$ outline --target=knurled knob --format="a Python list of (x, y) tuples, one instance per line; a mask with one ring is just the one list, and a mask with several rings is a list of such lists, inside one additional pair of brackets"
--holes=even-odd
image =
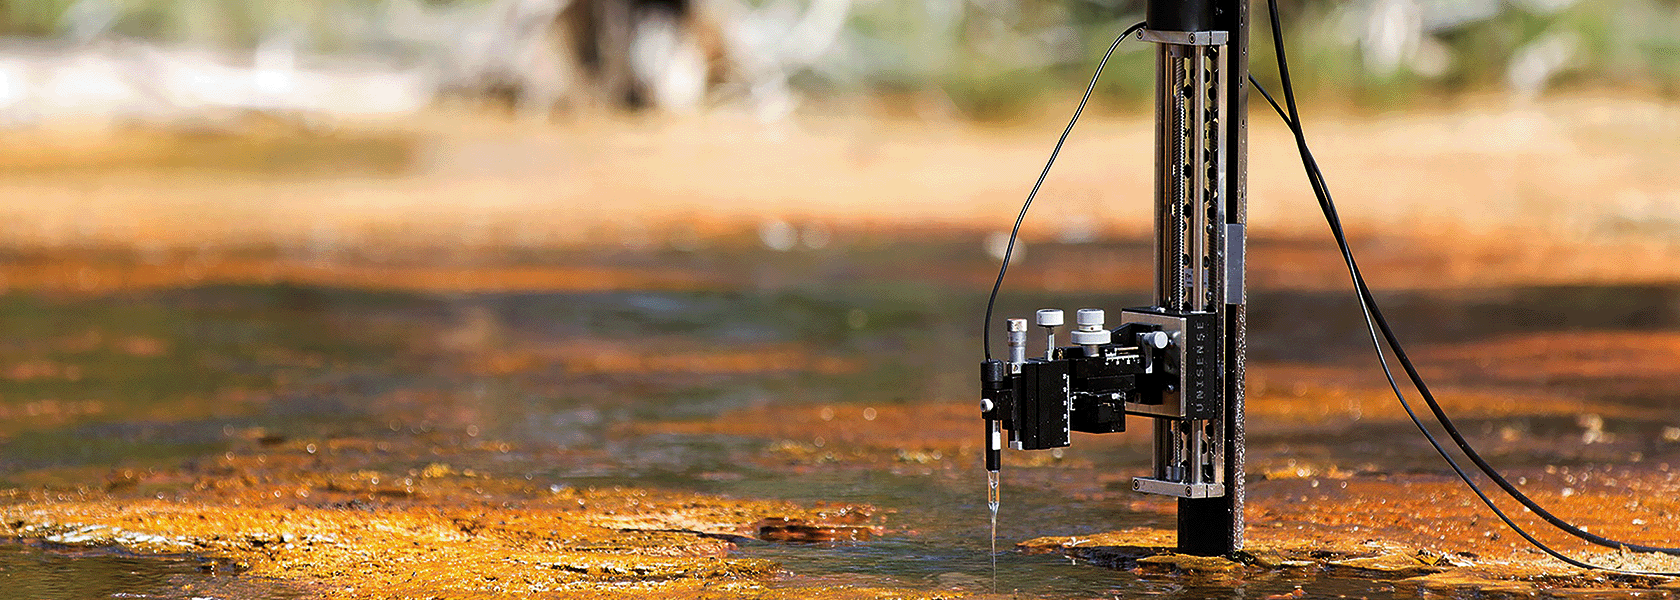
[(1045, 327), (1056, 327), (1061, 326), (1065, 323), (1063, 311), (1060, 309), (1039, 309), (1036, 314), (1036, 321), (1038, 326)]
[(1103, 309), (1086, 308), (1077, 310), (1076, 315), (1077, 329), (1070, 334), (1071, 341), (1075, 344), (1088, 346), (1108, 344), (1111, 340), (1111, 332), (1103, 329), (1104, 313)]
[(1093, 330), (1086, 330), (1082, 329), (1073, 331), (1070, 335), (1072, 343), (1079, 345), (1099, 345), (1108, 344), (1112, 338), (1110, 330), (1099, 329)]

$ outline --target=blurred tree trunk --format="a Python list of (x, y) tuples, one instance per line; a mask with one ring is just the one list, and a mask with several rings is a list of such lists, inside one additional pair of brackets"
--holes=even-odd
[(710, 78), (712, 59), (719, 53), (715, 36), (706, 35), (708, 28), (690, 0), (573, 0), (560, 14), (556, 26), (559, 39), (570, 46), (569, 50), (589, 77), (589, 92), (599, 104), (635, 109), (650, 107), (669, 109), (693, 108)]

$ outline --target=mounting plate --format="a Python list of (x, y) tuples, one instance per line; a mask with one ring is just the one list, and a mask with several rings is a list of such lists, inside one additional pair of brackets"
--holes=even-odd
[(1195, 484), (1162, 480), (1153, 478), (1135, 477), (1133, 481), (1133, 490), (1138, 492), (1159, 495), (1171, 496), (1183, 498), (1208, 498), (1221, 497), (1225, 495), (1225, 485), (1217, 483), (1207, 483)]

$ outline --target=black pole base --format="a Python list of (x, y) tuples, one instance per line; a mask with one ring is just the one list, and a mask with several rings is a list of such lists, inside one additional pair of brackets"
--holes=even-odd
[(1235, 529), (1232, 497), (1228, 493), (1225, 497), (1198, 499), (1181, 498), (1178, 502), (1178, 553), (1199, 556), (1219, 556), (1230, 555), (1236, 551), (1240, 534)]

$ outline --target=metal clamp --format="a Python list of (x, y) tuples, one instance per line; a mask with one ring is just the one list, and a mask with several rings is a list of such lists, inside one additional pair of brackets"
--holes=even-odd
[(1140, 39), (1144, 41), (1158, 43), (1197, 46), (1222, 46), (1228, 44), (1229, 34), (1225, 31), (1162, 31), (1147, 29), (1139, 30)]
[(1134, 477), (1133, 482), (1133, 490), (1142, 493), (1188, 498), (1210, 498), (1221, 497), (1225, 495), (1225, 485), (1218, 483), (1188, 483), (1141, 477)]

